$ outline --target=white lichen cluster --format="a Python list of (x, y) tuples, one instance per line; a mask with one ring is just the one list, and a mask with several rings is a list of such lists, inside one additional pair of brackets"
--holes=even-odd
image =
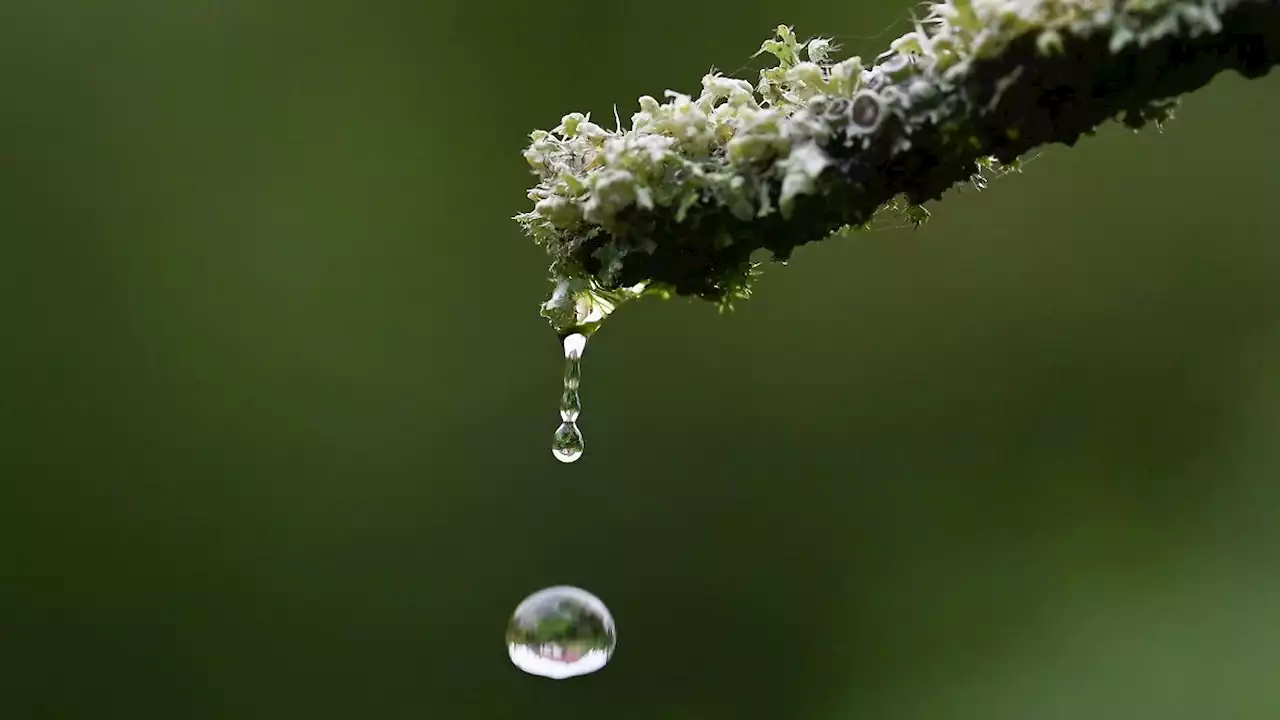
[(670, 208), (678, 222), (697, 204), (717, 204), (744, 221), (774, 212), (790, 213), (797, 195), (810, 192), (831, 160), (823, 147), (831, 140), (836, 128), (828, 117), (811, 111), (810, 104), (820, 98), (845, 99), (846, 138), (873, 132), (882, 122), (884, 101), (870, 88), (886, 70), (864, 67), (858, 56), (833, 62), (831, 40), (820, 37), (801, 44), (790, 27), (779, 26), (775, 38), (765, 42), (759, 52), (774, 55), (779, 65), (761, 72), (756, 84), (714, 72), (704, 75), (698, 97), (668, 90), (665, 103), (644, 95), (628, 129), (615, 117), (615, 129), (606, 129), (582, 113), (568, 113), (554, 129), (533, 131), (524, 156), (540, 181), (528, 194), (535, 207), (516, 217), (536, 241), (550, 247), (558, 258), (553, 270), (559, 282), (543, 313), (564, 315), (561, 326), (593, 324), (623, 299), (602, 289), (629, 251), (653, 251), (653, 238), (642, 237), (631, 247), (610, 246), (612, 253), (599, 278), (587, 278), (567, 260), (575, 245), (601, 230), (618, 234), (620, 214), (629, 209)]
[[(699, 201), (719, 202), (744, 219), (790, 208), (796, 195), (808, 191), (829, 160), (819, 146), (831, 138), (832, 125), (806, 112), (809, 103), (820, 96), (858, 100), (865, 96), (865, 131), (874, 130), (880, 120), (874, 92), (858, 93), (878, 71), (865, 69), (857, 56), (838, 62), (830, 61), (831, 41), (820, 38), (801, 44), (790, 28), (784, 26), (760, 49), (778, 58), (778, 66), (761, 72), (757, 84), (713, 72), (703, 76), (701, 93), (695, 97), (668, 89), (665, 103), (643, 95), (629, 128), (606, 129), (579, 112), (566, 115), (552, 131), (535, 130), (524, 156), (540, 181), (528, 194), (535, 204), (533, 211), (517, 217), (537, 240), (560, 239), (592, 224), (612, 231), (619, 214), (632, 206), (649, 211), (656, 206), (674, 207), (678, 219)], [(762, 180), (775, 175), (783, 186), (776, 198), (769, 195)]]
[[(580, 113), (566, 114), (554, 129), (533, 131), (524, 156), (539, 182), (528, 193), (534, 209), (516, 217), (528, 233), (551, 253), (558, 292), (543, 308), (556, 326), (570, 326), (627, 297), (612, 287), (629, 253), (654, 251), (657, 242), (680, 242), (631, 231), (635, 215), (659, 210), (678, 224), (700, 210), (727, 211), (743, 222), (778, 212), (788, 218), (801, 196), (818, 192), (836, 154), (852, 157), (876, 142), (892, 142), (894, 151), (910, 147), (912, 125), (955, 123), (959, 88), (975, 64), (1030, 36), (1042, 56), (1061, 52), (1065, 38), (1109, 33), (1113, 52), (1131, 43), (1145, 44), (1172, 31), (1214, 32), (1222, 8), (1239, 0), (948, 0), (928, 6), (928, 13), (870, 64), (855, 56), (837, 61), (831, 39), (799, 40), (791, 28), (783, 25), (759, 50), (778, 60), (753, 82), (712, 72), (704, 76), (697, 96), (667, 90), (664, 103), (644, 95), (628, 127), (616, 116), (611, 130)], [(583, 243), (604, 232), (610, 239), (593, 252), (600, 270), (587, 274), (576, 257)], [(882, 133), (890, 117), (898, 120), (896, 133)], [(1016, 83), (1017, 72), (999, 82)], [(1000, 100), (999, 83), (990, 105)], [(643, 285), (626, 292), (641, 294)]]

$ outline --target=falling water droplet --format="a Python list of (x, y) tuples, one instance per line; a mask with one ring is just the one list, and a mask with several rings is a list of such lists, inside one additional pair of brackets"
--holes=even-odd
[(569, 333), (563, 340), (565, 363), (562, 394), (559, 409), (562, 422), (555, 432), (552, 445), (553, 455), (562, 462), (571, 463), (581, 457), (585, 449), (583, 437), (576, 423), (581, 411), (581, 402), (579, 392), (581, 373), (581, 357), (585, 349), (586, 336), (581, 333)]
[(531, 595), (519, 604), (508, 623), (506, 641), (512, 663), (525, 672), (542, 677), (561, 679), (588, 674), (603, 668), (610, 660), (616, 644), (616, 633), (612, 616), (600, 599), (582, 589), (570, 586), (557, 586), (541, 590)]

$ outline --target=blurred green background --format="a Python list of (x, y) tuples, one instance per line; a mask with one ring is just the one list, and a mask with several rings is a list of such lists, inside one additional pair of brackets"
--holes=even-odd
[[(0, 717), (27, 718), (626, 718), (1125, 719), (1275, 718), (1280, 712), (1280, 358), (1279, 78), (1223, 77), (1189, 99), (1164, 134), (1110, 129), (1072, 149), (1049, 148), (1020, 175), (944, 200), (927, 226), (804, 247), (731, 316), (685, 300), (628, 304), (593, 341), (583, 360), (585, 458), (565, 467), (549, 454), (562, 361), (555, 337), (540, 317), (546, 259), (509, 218), (526, 208), (525, 136), (574, 110), (630, 117), (638, 95), (695, 89), (707, 68), (738, 69), (779, 22), (841, 39), (846, 51), (873, 56), (905, 28), (908, 3), (484, 2), (201, 0), (5, 0), (0, 5), (2, 359), (0, 490)], [(508, 615), (528, 592), (565, 582), (603, 597), (618, 621), (619, 651), (603, 672), (563, 683), (526, 676), (508, 664), (502, 638)]]

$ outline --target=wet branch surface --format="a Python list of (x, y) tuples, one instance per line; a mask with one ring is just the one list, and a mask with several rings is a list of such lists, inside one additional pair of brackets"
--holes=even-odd
[[(605, 287), (624, 287), (644, 282), (663, 285), (677, 294), (723, 300), (723, 276), (747, 269), (751, 253), (763, 247), (784, 260), (796, 246), (826, 238), (842, 227), (866, 224), (877, 210), (898, 196), (917, 204), (939, 199), (948, 188), (973, 176), (975, 163), (986, 156), (1008, 163), (1036, 147), (1059, 143), (1070, 146), (1108, 120), (1117, 119), (1134, 129), (1162, 118), (1169, 108), (1168, 100), (1203, 87), (1220, 73), (1233, 70), (1250, 79), (1263, 76), (1280, 61), (1280, 0), (1225, 0), (1217, 4), (1216, 29), (1190, 23), (1176, 24), (1117, 48), (1114, 31), (1062, 32), (1048, 45), (1041, 33), (1027, 32), (1009, 42), (997, 56), (977, 60), (957, 82), (936, 90), (934, 101), (889, 113), (865, 142), (840, 142), (843, 126), (853, 122), (849, 99), (830, 99), (816, 113), (832, 124), (834, 140), (824, 146), (832, 161), (822, 172), (816, 192), (797, 197), (792, 211), (743, 220), (715, 201), (700, 202), (679, 221), (673, 207), (627, 208), (613, 232), (600, 232), (571, 248), (571, 259), (588, 273), (598, 276), (609, 244), (621, 241), (634, 246), (637, 236), (652, 238), (651, 251), (627, 253)], [(1148, 20), (1169, 25), (1167, 6)], [(776, 197), (781, 182), (773, 178), (771, 191)]]

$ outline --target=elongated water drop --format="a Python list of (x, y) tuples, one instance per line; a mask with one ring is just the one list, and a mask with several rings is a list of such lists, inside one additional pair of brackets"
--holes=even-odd
[(583, 453), (585, 448), (583, 437), (576, 423), (581, 411), (579, 388), (581, 373), (581, 357), (585, 349), (586, 336), (580, 333), (571, 333), (564, 338), (563, 343), (565, 362), (562, 394), (559, 409), (562, 422), (555, 432), (552, 445), (553, 455), (562, 462), (569, 463), (576, 461)]
[(576, 389), (566, 389), (562, 393), (560, 405), (560, 415), (563, 422), (575, 422), (579, 416), (581, 411), (581, 402), (579, 394)]
[(562, 679), (592, 673), (604, 667), (610, 659), (616, 645), (616, 633), (612, 616), (602, 601), (587, 591), (571, 586), (555, 586), (538, 591), (521, 602), (508, 622), (506, 641), (512, 663), (527, 673), (554, 679)]

